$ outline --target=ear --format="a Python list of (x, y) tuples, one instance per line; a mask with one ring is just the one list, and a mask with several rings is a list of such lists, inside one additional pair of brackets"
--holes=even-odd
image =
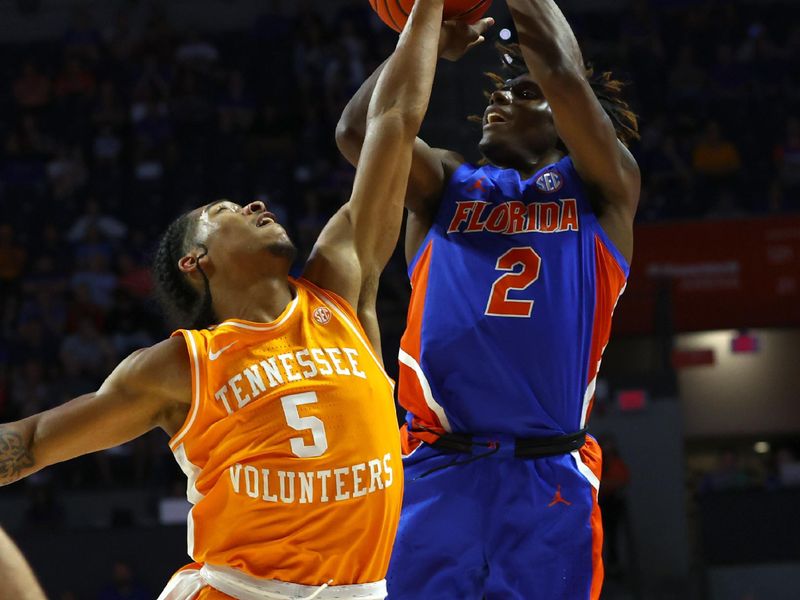
[(178, 265), (181, 272), (188, 274), (192, 274), (197, 270), (198, 262), (197, 258), (194, 254), (190, 254), (185, 256), (180, 259)]

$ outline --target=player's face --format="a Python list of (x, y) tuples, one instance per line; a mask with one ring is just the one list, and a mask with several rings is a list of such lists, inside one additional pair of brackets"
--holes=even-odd
[(480, 142), (480, 150), (486, 158), (497, 166), (521, 168), (538, 159), (542, 154), (555, 148), (558, 140), (550, 107), (537, 84), (526, 74), (506, 82), (506, 85), (492, 94), (483, 118), (483, 136)]
[(227, 263), (245, 266), (253, 258), (261, 260), (266, 254), (271, 257), (293, 261), (296, 250), (285, 230), (276, 220), (275, 215), (268, 211), (264, 203), (259, 201), (242, 206), (227, 200), (221, 200), (210, 204), (197, 211), (196, 243), (205, 245), (208, 250), (208, 255), (217, 266), (225, 269)]

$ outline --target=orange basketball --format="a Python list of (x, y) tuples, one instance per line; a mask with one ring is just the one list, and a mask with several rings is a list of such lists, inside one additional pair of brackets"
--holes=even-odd
[[(387, 25), (398, 32), (402, 30), (407, 20), (415, 0), (370, 0), (370, 5)], [(463, 20), (469, 23), (473, 23), (479, 20), (491, 6), (492, 0), (445, 0), (444, 11), (444, 20)]]

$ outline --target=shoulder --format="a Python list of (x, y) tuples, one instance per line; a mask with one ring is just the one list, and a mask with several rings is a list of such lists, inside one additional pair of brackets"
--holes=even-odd
[(104, 384), (131, 390), (148, 391), (169, 397), (180, 396), (183, 391), (190, 394), (191, 384), (191, 370), (186, 343), (182, 336), (174, 336), (152, 346), (134, 351), (121, 362)]

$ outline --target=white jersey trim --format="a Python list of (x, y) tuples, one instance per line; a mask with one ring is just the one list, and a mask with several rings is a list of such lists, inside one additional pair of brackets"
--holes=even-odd
[[(586, 427), (587, 415), (588, 409), (596, 389), (596, 383), (602, 361), (602, 357), (607, 347), (607, 343), (601, 351), (599, 359), (594, 372), (594, 375), (585, 392), (583, 402), (581, 414), (580, 427), (582, 429)], [(618, 303), (625, 291), (627, 286), (627, 281), (621, 288), (614, 306), (612, 309), (611, 314), (612, 319)]]
[(185, 447), (182, 443), (173, 452), (176, 460), (181, 469), (187, 477), (187, 499), (193, 505), (188, 514), (187, 519), (187, 551), (188, 555), (194, 558), (194, 529), (193, 512), (194, 506), (205, 497), (196, 487), (197, 478), (201, 472), (201, 468), (189, 461), (185, 451)]
[(227, 321), (220, 323), (217, 327), (229, 326), (252, 331), (269, 331), (277, 328), (282, 325), (293, 315), (299, 301), (300, 293), (300, 289), (297, 285), (295, 297), (289, 305), (288, 309), (280, 320), (269, 324), (259, 325), (244, 323), (233, 321)]
[(197, 416), (201, 399), (200, 388), (200, 364), (198, 351), (194, 335), (190, 330), (185, 337), (189, 339), (189, 346), (190, 358), (193, 364), (193, 395), (191, 413), (186, 423), (176, 437), (170, 441), (169, 445), (175, 452), (175, 449), (191, 428)]
[[(586, 390), (584, 395), (579, 429), (583, 429), (586, 426), (587, 414), (590, 403), (595, 394), (597, 378), (597, 375), (595, 375)], [(599, 364), (598, 366), (597, 372), (599, 372)]]
[(383, 600), (387, 593), (385, 580), (372, 583), (347, 585), (336, 585), (324, 584), (320, 586), (312, 586), (269, 579), (254, 578), (234, 568), (206, 564), (200, 569), (200, 574), (209, 586), (238, 600), (261, 600), (265, 599), (290, 600)]
[(578, 450), (574, 450), (571, 454), (575, 461), (579, 471), (587, 480), (595, 490), (599, 492), (600, 484), (600, 480), (583, 461)]
[(420, 384), (427, 405), (436, 415), (445, 431), (450, 432), (452, 431), (449, 421), (443, 408), (433, 397), (430, 385), (425, 375), (420, 366), (415, 359), (401, 348), (398, 357), (400, 362), (410, 368), (414, 371)]
[(207, 585), (200, 573), (199, 569), (186, 569), (175, 574), (170, 580), (159, 596), (157, 600), (192, 600)]

